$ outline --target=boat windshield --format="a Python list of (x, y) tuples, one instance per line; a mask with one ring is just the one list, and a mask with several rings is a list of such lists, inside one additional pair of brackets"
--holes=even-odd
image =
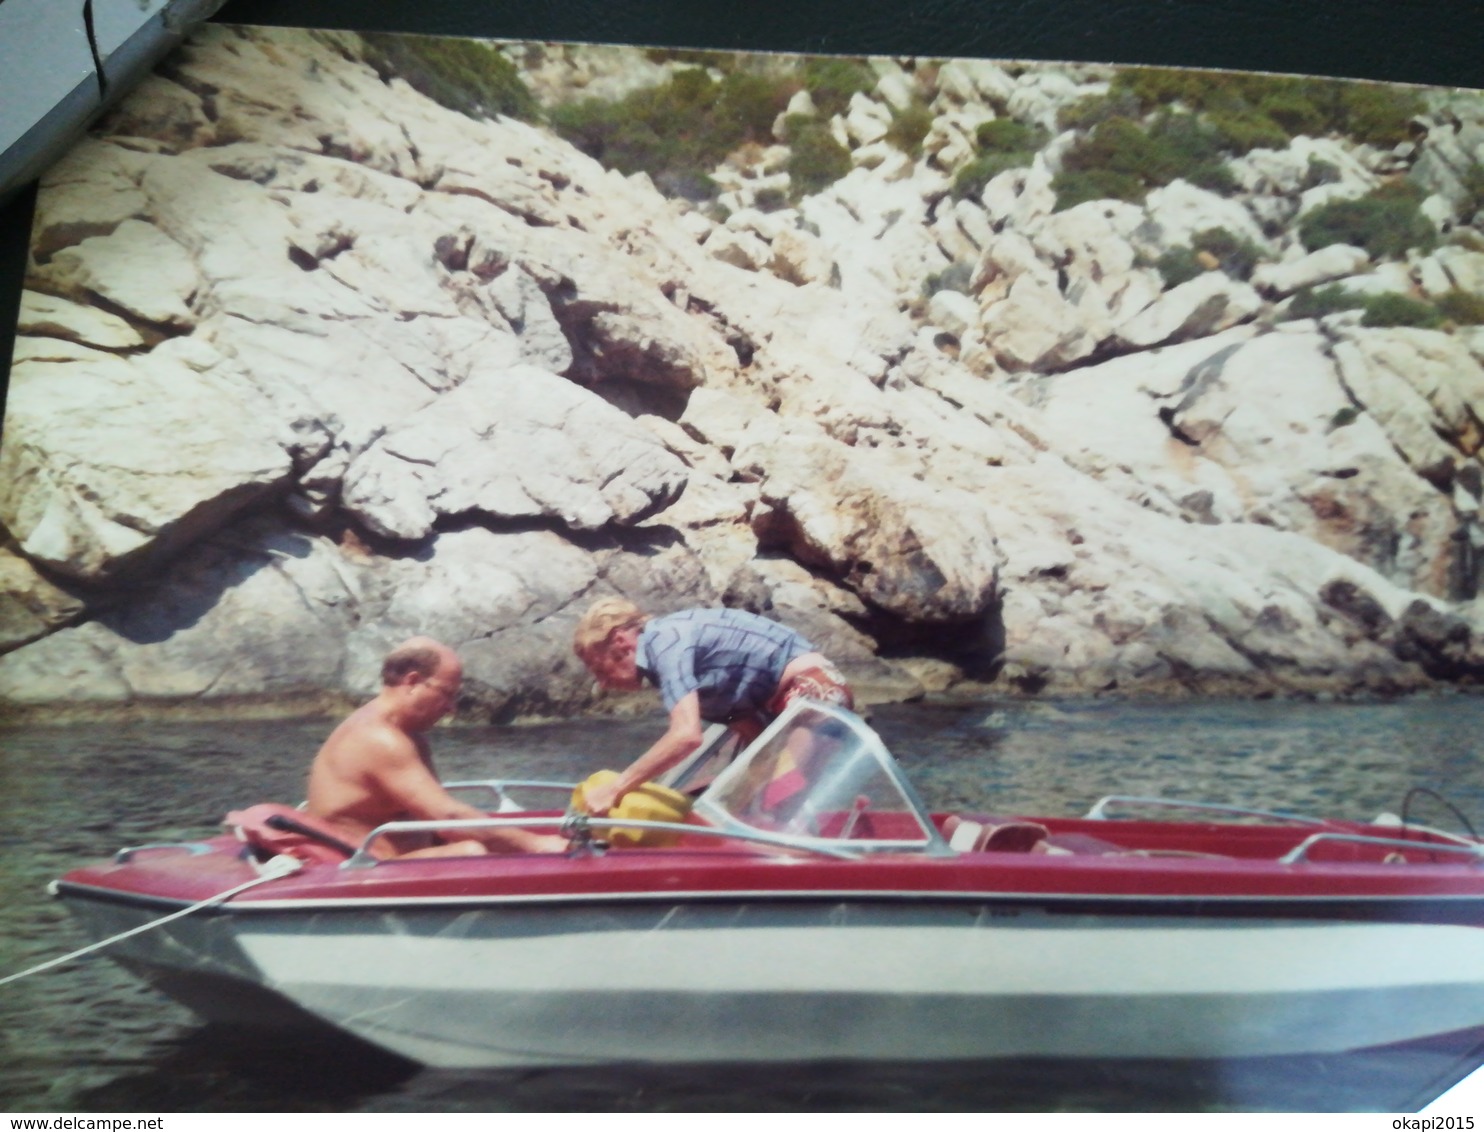
[(804, 701), (794, 704), (727, 768), (721, 771), (695, 805), (698, 814), (719, 827), (738, 826), (802, 844), (821, 841), (868, 850), (946, 850), (918, 797), (881, 741), (859, 717), (842, 709)]

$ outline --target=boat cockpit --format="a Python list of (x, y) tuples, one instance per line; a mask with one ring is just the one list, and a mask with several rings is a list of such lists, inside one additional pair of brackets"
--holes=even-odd
[(736, 732), (718, 725), (708, 729), (700, 748), (655, 784), (685, 801), (679, 812), (659, 821), (626, 815), (622, 806), (609, 815), (593, 817), (569, 808), (565, 814), (528, 808), (519, 801), (523, 791), (573, 792), (574, 784), (537, 781), (489, 781), (448, 783), (448, 788), (468, 796), (482, 792), (493, 816), (486, 822), (396, 822), (378, 828), (347, 864), (353, 866), (377, 863), (368, 846), (386, 833), (441, 832), (499, 824), (561, 829), (577, 847), (673, 845), (683, 837), (691, 847), (724, 841), (847, 859), (880, 852), (951, 855), (953, 851), (883, 742), (857, 714), (834, 706), (801, 700), (789, 706), (755, 741), (744, 746)]

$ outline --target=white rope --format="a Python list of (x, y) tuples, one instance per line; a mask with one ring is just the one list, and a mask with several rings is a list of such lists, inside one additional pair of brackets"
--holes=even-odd
[(108, 946), (156, 928), (206, 907), (219, 903), (256, 886), (294, 873), (303, 867), (304, 861), (281, 854), (271, 859), (263, 865), (261, 875), (252, 880), (162, 917), (33, 967), (0, 979), (1, 986), (40, 972), (58, 967)]

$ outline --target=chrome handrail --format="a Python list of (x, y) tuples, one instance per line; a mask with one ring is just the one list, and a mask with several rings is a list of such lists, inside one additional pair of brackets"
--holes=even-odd
[[(1403, 824), (1399, 818), (1394, 818), (1394, 815), (1380, 815), (1369, 823), (1372, 827), (1385, 828), (1394, 828), (1403, 834), (1410, 832), (1422, 833), (1467, 846), (1478, 845), (1478, 841), (1464, 835), (1426, 825), (1410, 822)], [(1384, 821), (1385, 817), (1393, 817), (1394, 821)]]
[(1152, 797), (1117, 795), (1107, 795), (1098, 800), (1084, 816), (1084, 820), (1115, 820), (1107, 817), (1105, 811), (1112, 804), (1123, 804), (1217, 812), (1252, 817), (1261, 817), (1304, 824), (1329, 825), (1329, 821), (1311, 816), (1237, 806)]
[(1287, 854), (1279, 859), (1280, 864), (1290, 865), (1305, 861), (1310, 848), (1320, 842), (1333, 841), (1374, 845), (1409, 851), (1454, 853), (1473, 857), (1477, 861), (1484, 861), (1484, 843), (1471, 846), (1452, 845), (1387, 838), (1341, 832), (1313, 833)]
[[(864, 846), (853, 849), (822, 845), (811, 839), (729, 828), (725, 829), (672, 822), (569, 814), (558, 817), (518, 817), (432, 821), (400, 821), (384, 823), (371, 831), (353, 855), (342, 864), (340, 868), (367, 868), (382, 863), (369, 848), (381, 836), (395, 833), (469, 831), (509, 828), (554, 827), (575, 832), (585, 829), (648, 829), (751, 842), (841, 859), (858, 859), (866, 850)], [(871, 850), (908, 847), (921, 848), (921, 842), (872, 842)]]
[(212, 846), (202, 842), (157, 842), (121, 848), (114, 854), (113, 861), (117, 864), (124, 864), (130, 862), (136, 853), (153, 850), (178, 849), (194, 856), (206, 854), (212, 851)]

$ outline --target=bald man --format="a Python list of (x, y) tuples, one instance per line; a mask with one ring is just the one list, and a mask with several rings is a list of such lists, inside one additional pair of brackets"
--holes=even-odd
[[(375, 698), (355, 711), (333, 731), (315, 757), (308, 779), (307, 812), (337, 825), (351, 843), (359, 844), (371, 830), (388, 821), (478, 819), (489, 815), (450, 796), (436, 777), (426, 732), (453, 709), (462, 684), (462, 664), (452, 649), (430, 638), (418, 637), (401, 644), (384, 658), (381, 690)], [(567, 848), (566, 838), (509, 827), (477, 831), (449, 831), (437, 845), (415, 844), (414, 839), (379, 838), (376, 849), (382, 857), (413, 857), (479, 855), (488, 851), (525, 852), (561, 852)]]

